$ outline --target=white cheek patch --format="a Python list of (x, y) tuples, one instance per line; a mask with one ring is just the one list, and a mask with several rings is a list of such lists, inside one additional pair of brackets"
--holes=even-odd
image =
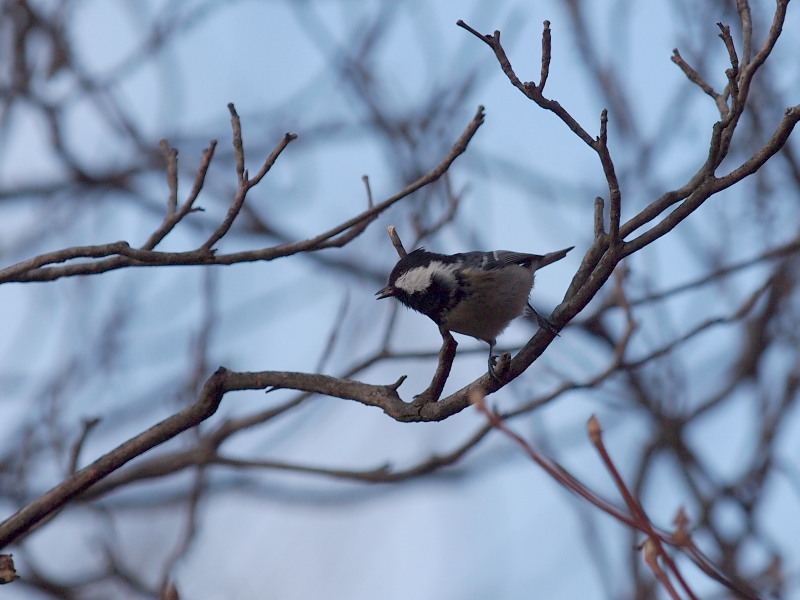
[(406, 272), (397, 279), (394, 285), (410, 295), (418, 292), (422, 292), (428, 289), (431, 283), (434, 274), (446, 280), (449, 280), (455, 283), (455, 277), (453, 273), (458, 268), (454, 265), (448, 265), (439, 261), (433, 261), (425, 267), (416, 267)]

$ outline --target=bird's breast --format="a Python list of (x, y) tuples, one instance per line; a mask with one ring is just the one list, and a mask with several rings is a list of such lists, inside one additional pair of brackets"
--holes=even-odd
[(443, 323), (449, 330), (467, 335), (492, 343), (513, 319), (524, 313), (533, 284), (534, 277), (531, 270), (517, 265), (511, 265), (495, 271), (482, 271), (475, 273), (465, 273), (463, 279), (469, 284), (461, 301), (444, 315)]

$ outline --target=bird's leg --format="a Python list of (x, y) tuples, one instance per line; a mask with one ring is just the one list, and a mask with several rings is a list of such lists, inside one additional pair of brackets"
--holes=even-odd
[(439, 353), (439, 359), (436, 371), (429, 387), (420, 394), (414, 397), (414, 404), (420, 405), (435, 402), (440, 398), (446, 381), (449, 376), (456, 353), (457, 343), (449, 331), (440, 326), (440, 332), (442, 336), (443, 343)]
[(488, 372), (492, 378), (499, 382), (502, 382), (497, 374), (495, 370), (495, 364), (498, 357), (493, 354), (494, 344), (489, 344), (488, 368)]
[(553, 324), (550, 320), (540, 314), (534, 309), (530, 303), (528, 303), (527, 307), (531, 314), (535, 316), (538, 324), (540, 328), (544, 329), (557, 336), (559, 335), (558, 329)]
[[(488, 369), (488, 373), (497, 383), (504, 383), (503, 375), (508, 371), (510, 355), (506, 353), (501, 357), (493, 355), (494, 343), (490, 343), (489, 346)], [(502, 375), (498, 373), (496, 366), (499, 357), (500, 359), (500, 368)]]

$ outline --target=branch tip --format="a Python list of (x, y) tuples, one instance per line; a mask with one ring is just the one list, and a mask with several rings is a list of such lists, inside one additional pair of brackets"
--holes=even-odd
[(608, 115), (608, 111), (606, 107), (601, 111), (600, 124), (600, 133), (599, 140), (603, 145), (607, 145), (607, 135)]
[(537, 89), (539, 93), (543, 92), (549, 73), (551, 57), (551, 41), (550, 22), (546, 19), (543, 23), (542, 42), (541, 68), (540, 73), (540, 81)]
[(397, 381), (392, 384), (391, 383), (388, 387), (394, 390), (395, 391), (397, 391), (407, 378), (407, 375), (402, 375)]
[(401, 241), (394, 225), (390, 225), (387, 229), (388, 234), (392, 243), (400, 258), (407, 256), (407, 252), (403, 245)]
[(688, 528), (691, 522), (685, 511), (684, 507), (680, 507), (677, 512), (673, 522), (676, 526), (674, 534), (674, 539), (678, 545), (687, 546), (691, 545), (691, 540)]
[(595, 198), (594, 209), (594, 230), (595, 240), (605, 234), (604, 217), (604, 199), (599, 196)]
[(589, 420), (587, 424), (587, 429), (590, 440), (593, 445), (597, 446), (602, 443), (602, 429), (598, 419), (597, 419), (596, 415), (592, 415)]

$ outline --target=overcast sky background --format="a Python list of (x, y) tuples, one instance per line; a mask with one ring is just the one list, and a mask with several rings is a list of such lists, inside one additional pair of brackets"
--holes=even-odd
[[(608, 568), (629, 552), (623, 527), (570, 497), (501, 435), (494, 435), (457, 465), (437, 475), (394, 485), (373, 486), (294, 474), (214, 471), (215, 482), (230, 488), (202, 506), (198, 537), (174, 574), (182, 598), (211, 599), (598, 598), (627, 592), (626, 581), (607, 572), (576, 539), (597, 538)], [(218, 138), (220, 153), (200, 202), (210, 219), (222, 217), (234, 185), (227, 103), (232, 101), (240, 114), (251, 173), (286, 131), (299, 135), (248, 201), (279, 218), (295, 240), (309, 237), (361, 211), (366, 203), (362, 175), (368, 174), (377, 201), (398, 191), (390, 149), (365, 135), (352, 101), (325, 62), (383, 3), (373, 2), (236, 2), (223, 9), (213, 3), (163, 2), (89, 0), (73, 4), (71, 40), (87, 72), (117, 79), (111, 90), (150, 147), (165, 137), (180, 150), (182, 197), (208, 139)], [(209, 349), (213, 368), (313, 371), (343, 301), (348, 332), (336, 348), (327, 372), (336, 373), (374, 351), (392, 307), (372, 300), (379, 281), (337, 278), (312, 260), (292, 259), (206, 270), (191, 268), (127, 270), (85, 279), (0, 288), (2, 374), (17, 401), (5, 400), (0, 438), (38, 416), (29, 409), (41, 373), (60, 373), (77, 344), (101, 338), (112, 314), (128, 315), (112, 369), (85, 382), (60, 412), (78, 431), (83, 417), (100, 416), (105, 420), (85, 446), (87, 462), (178, 409), (175, 373), (185, 373), (204, 312), (203, 288), (212, 278), (217, 319)], [(559, 121), (522, 97), (504, 78), (489, 48), (455, 24), (459, 18), (486, 34), (500, 28), (512, 63), (523, 80), (538, 79), (542, 20), (551, 21), (554, 48), (547, 95), (558, 100), (594, 135), (603, 107), (583, 69), (561, 2), (400, 1), (374, 69), (390, 91), (383, 99), (402, 114), (452, 72), (475, 69), (480, 84), (459, 109), (457, 124), (420, 152), (420, 162), (434, 167), (482, 104), (487, 120), (451, 172), (455, 189), (467, 188), (457, 219), (428, 248), (445, 252), (500, 248), (543, 253), (575, 245), (568, 258), (538, 273), (533, 303), (549, 312), (561, 299), (592, 237), (593, 198), (607, 194), (598, 159)], [(637, 3), (593, 2), (592, 36), (604, 51), (599, 60), (617, 63), (639, 102), (633, 108), (646, 136), (657, 136), (678, 95), (690, 94), (675, 143), (658, 167), (666, 186), (678, 187), (704, 158), (715, 109), (669, 60), (673, 48), (719, 33), (713, 21), (683, 26), (662, 1)], [(225, 448), (228, 453), (338, 468), (404, 467), (453, 448), (483, 422), (472, 408), (440, 424), (399, 424), (374, 409), (325, 397)], [(597, 413), (608, 432), (609, 447), (622, 470), (636, 463), (632, 450), (651, 434), (641, 415), (627, 413), (608, 395), (573, 392), (514, 426), (608, 498), (617, 495), (584, 435), (587, 418)], [(88, 197), (76, 220), (33, 244), (19, 246), (39, 222), (55, 223), (75, 207), (32, 210), (25, 202), (0, 205), (4, 249), (24, 248), (3, 264), (26, 258), (24, 247), (42, 251), (125, 239), (140, 245), (157, 224), (167, 195), (163, 179), (154, 179), (143, 202)], [(709, 224), (745, 212), (747, 201), (734, 190), (713, 199), (680, 230), (631, 259), (632, 272), (665, 289), (700, 275), (690, 240)], [(109, 525), (79, 507), (49, 523), (28, 540), (52, 573), (89, 573), (100, 560)], [(130, 510), (110, 526), (131, 570), (156, 573), (184, 525), (185, 510)], [(18, 108), (5, 124), (17, 142), (0, 151), (0, 182), (5, 188), (58, 180), (64, 173), (47, 150), (45, 125)], [(566, 329), (528, 373), (492, 399), (505, 409), (557, 385), (560, 375), (586, 374), (602, 368), (605, 359)], [(693, 442), (719, 473), (734, 472), (743, 448), (754, 442), (743, 427), (753, 407), (744, 401), (705, 423)], [(90, 107), (77, 102), (67, 141), (93, 169), (113, 168), (139, 149), (120, 145)], [(389, 273), (397, 257), (384, 232), (393, 223), (406, 241), (412, 234), (400, 207), (390, 210), (338, 256), (367, 263), (371, 273)], [(775, 483), (764, 524), (795, 568), (800, 559), (798, 493), (785, 481)], [(715, 354), (732, 338), (717, 330), (687, 345), (685, 388), (676, 393), (676, 403), (691, 403), (710, 379), (724, 374)], [(141, 56), (142, 35), (165, 10), (198, 11), (196, 20), (155, 61)], [(684, 495), (666, 465), (643, 499), (653, 521), (667, 529)], [(409, 375), (401, 390), (409, 397), (428, 385), (432, 362), (397, 361), (366, 373), (365, 382), (388, 382)], [(398, 350), (436, 350), (439, 333), (423, 316), (403, 311), (393, 345)], [(800, 90), (796, 62), (800, 12), (794, 5), (775, 62), (787, 89)], [(471, 382), (485, 367), (485, 345), (464, 338), (445, 394)], [(633, 208), (663, 191), (636, 188), (635, 159), (616, 143), (611, 122), (611, 147)], [(289, 395), (228, 394), (214, 422), (282, 402)], [(132, 487), (108, 500), (115, 507), (189, 484), (187, 474), (170, 482)], [(691, 328), (701, 295), (672, 300), (664, 330)], [(202, 235), (180, 226), (164, 242), (164, 249), (187, 249)], [(519, 321), (499, 340), (502, 347), (521, 347), (534, 329)], [(689, 566), (684, 570), (702, 598), (720, 590)], [(796, 414), (783, 446), (788, 461), (800, 451)], [(758, 269), (741, 274), (730, 301), (747, 297)], [(721, 88), (725, 57), (720, 43), (707, 66)], [(59, 461), (40, 466), (42, 492), (58, 481)], [(224, 252), (264, 244), (254, 236), (221, 241)], [(70, 99), (75, 82), (50, 80), (52, 97)], [(733, 257), (751, 257), (747, 239), (730, 247)], [(3, 597), (31, 598), (30, 591), (11, 585)], [(752, 2), (763, 20), (774, 3)], [(776, 243), (796, 232), (775, 230)]]

